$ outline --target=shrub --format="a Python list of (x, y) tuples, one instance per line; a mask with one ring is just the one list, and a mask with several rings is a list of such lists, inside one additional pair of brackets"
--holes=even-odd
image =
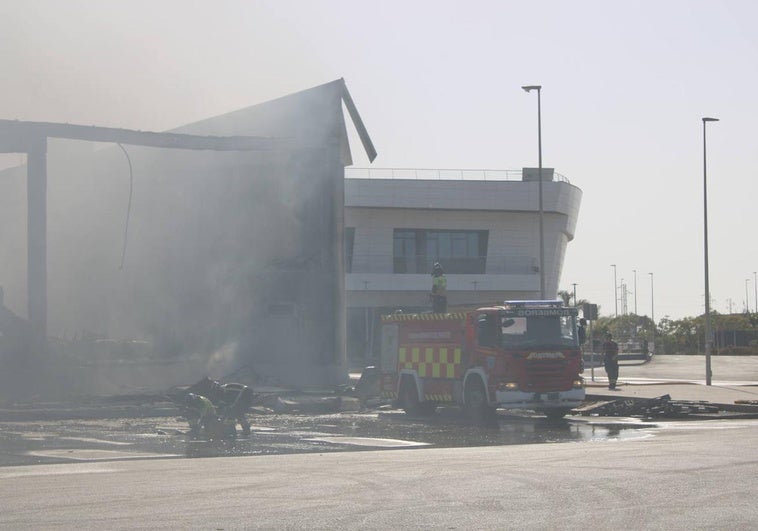
[(754, 346), (747, 347), (735, 346), (731, 346), (718, 349), (718, 355), (725, 356), (753, 356), (758, 355), (758, 347)]

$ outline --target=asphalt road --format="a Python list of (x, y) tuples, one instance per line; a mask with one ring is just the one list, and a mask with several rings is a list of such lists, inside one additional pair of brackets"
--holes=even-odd
[[(176, 431), (185, 425), (170, 418), (0, 422), (0, 463), (11, 466), (0, 467), (0, 529), (78, 528), (83, 529), (185, 528), (196, 529), (337, 529), (341, 528), (528, 529), (750, 529), (758, 527), (755, 444), (758, 420), (717, 420), (645, 424), (625, 419), (572, 419), (555, 424), (527, 416), (501, 418), (491, 426), (474, 426), (439, 412), (432, 420), (413, 420), (397, 412), (257, 418), (251, 438), (217, 446), (186, 440)], [(703, 357), (660, 357), (648, 365), (622, 366), (622, 378), (697, 380)], [(758, 381), (758, 359), (713, 358), (714, 379)]]
[(401, 411), (340, 413), (319, 415), (251, 415), (252, 431), (250, 436), (214, 441), (191, 438), (184, 434), (188, 422), (169, 417), (8, 422), (0, 423), (0, 466), (39, 465), (75, 462), (158, 458), (255, 456), (282, 454), (347, 452), (418, 447), (450, 447), (501, 446), (519, 444), (540, 444), (571, 441), (577, 442), (644, 437), (654, 425), (649, 423), (630, 423), (622, 419), (573, 418), (556, 422), (524, 411), (521, 415), (500, 414), (484, 423), (471, 422), (458, 410), (449, 409), (427, 418), (411, 418)]
[[(634, 361), (624, 361), (620, 363), (620, 377), (621, 381), (626, 378), (673, 381), (689, 381), (705, 383), (705, 357), (701, 355), (660, 355), (654, 357), (650, 363), (642, 363)], [(714, 385), (725, 382), (743, 382), (747, 381), (758, 382), (758, 356), (711, 356), (712, 377)], [(596, 375), (605, 378), (605, 373), (600, 359), (595, 369)], [(590, 378), (590, 368), (588, 365), (584, 374), (585, 378)]]
[(391, 529), (410, 528), (461, 529), (754, 529), (758, 524), (758, 459), (754, 450), (758, 434), (758, 421), (712, 421), (696, 423), (670, 423), (648, 438), (577, 443), (262, 456), (215, 459), (165, 459), (6, 467), (0, 469), (0, 529), (78, 528), (82, 529), (186, 528), (191, 529)]

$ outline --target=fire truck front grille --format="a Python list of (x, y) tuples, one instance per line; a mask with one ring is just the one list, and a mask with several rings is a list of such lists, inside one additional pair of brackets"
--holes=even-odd
[(564, 390), (571, 387), (571, 383), (566, 376), (566, 360), (526, 360), (526, 381), (521, 386), (523, 391), (545, 392), (550, 391)]

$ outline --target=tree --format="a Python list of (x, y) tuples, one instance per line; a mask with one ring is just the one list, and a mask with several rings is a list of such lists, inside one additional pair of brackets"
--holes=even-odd
[[(559, 290), (558, 293), (558, 298), (563, 301), (565, 306), (571, 306), (571, 302), (573, 299), (573, 293), (566, 290)], [(581, 308), (585, 304), (589, 302), (585, 299), (579, 299), (574, 302), (574, 306)]]
[[(629, 314), (616, 317), (603, 317), (596, 321), (594, 329), (598, 337), (602, 337), (609, 330), (618, 340), (633, 339), (640, 341), (655, 341), (655, 353), (660, 354), (695, 354), (704, 352), (705, 330), (705, 315), (674, 320), (667, 316), (663, 317), (656, 326), (647, 316)], [(758, 355), (758, 318), (751, 314), (722, 314), (712, 311), (711, 318), (714, 346), (713, 354), (719, 354), (722, 349), (728, 348), (727, 353), (733, 353), (732, 347), (738, 345), (737, 349), (745, 349), (752, 348), (753, 352), (747, 351), (742, 353)]]

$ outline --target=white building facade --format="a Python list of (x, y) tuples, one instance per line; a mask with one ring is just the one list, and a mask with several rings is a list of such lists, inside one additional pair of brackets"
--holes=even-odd
[(406, 312), (430, 311), (431, 269), (436, 261), (443, 266), (447, 279), (449, 309), (458, 311), (512, 299), (540, 299), (540, 267), (544, 267), (546, 298), (556, 298), (567, 244), (573, 239), (582, 196), (582, 191), (552, 169), (543, 168), (544, 265), (539, 265), (539, 186), (536, 169), (499, 171), (471, 170), (368, 170), (347, 168), (345, 188), (345, 226), (346, 290), (348, 321), (348, 356), (353, 357), (371, 357), (378, 347), (374, 332), (380, 315), (400, 309)]

